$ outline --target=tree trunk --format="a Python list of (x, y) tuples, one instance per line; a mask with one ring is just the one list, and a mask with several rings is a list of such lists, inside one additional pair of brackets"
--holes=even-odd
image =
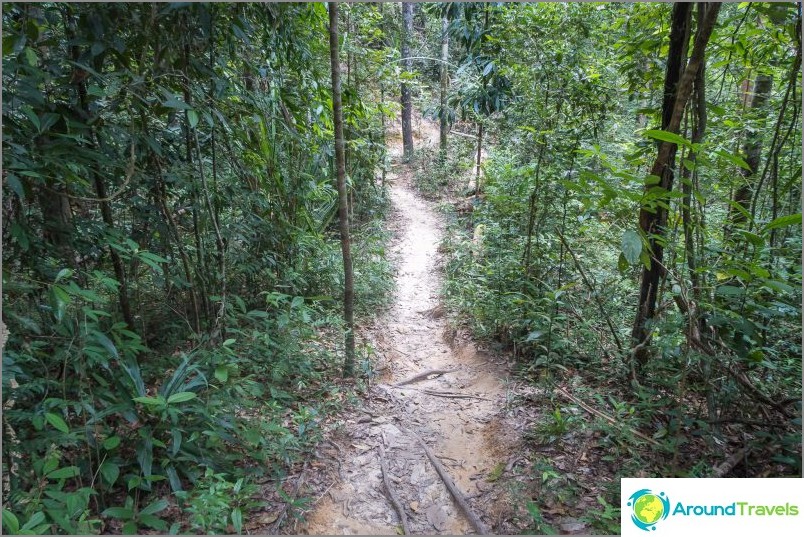
[(475, 189), (475, 200), (479, 199), (481, 184), (480, 186), (481, 164), (482, 149), (484, 126), (482, 120), (478, 124), (478, 136), (476, 156), (476, 166)]
[[(119, 283), (118, 298), (123, 318), (129, 329), (136, 330), (131, 310), (128, 294), (128, 285), (124, 265), (118, 252), (110, 244), (108, 249), (116, 278)], [(100, 205), (102, 220), (110, 231), (115, 229), (114, 221), (110, 203), (107, 194), (103, 177), (95, 170), (92, 174), (97, 197)], [(78, 98), (81, 115), (88, 119), (92, 116), (89, 108), (86, 81), (82, 79), (77, 85)], [(71, 52), (73, 61), (78, 62), (80, 55), (79, 45), (72, 45)], [(90, 145), (98, 147), (97, 136), (92, 126), (91, 131), (92, 135)], [(70, 21), (70, 34), (75, 32)]]
[[(704, 52), (720, 9), (720, 4), (709, 3), (706, 15), (702, 18), (699, 31), (696, 36), (693, 51), (686, 68), (682, 74), (684, 39), (688, 34), (691, 4), (678, 3), (674, 5), (665, 86), (665, 97), (663, 105), (663, 130), (677, 134), (698, 71), (704, 60)], [(651, 328), (649, 323), (654, 319), (659, 281), (664, 274), (662, 242), (668, 212), (661, 207), (641, 207), (639, 217), (640, 228), (648, 241), (651, 257), (649, 266), (642, 269), (639, 301), (632, 331), (633, 357), (642, 366), (646, 361)], [(673, 176), (671, 172), (672, 162), (677, 148), (676, 144), (661, 141), (657, 157), (651, 170), (651, 175), (660, 177), (660, 186), (669, 193), (672, 189)], [(667, 88), (675, 88), (672, 100), (667, 95)], [(646, 191), (655, 188), (655, 184), (646, 184)]]
[(445, 13), (442, 18), (441, 53), (440, 78), (440, 105), (441, 109), (440, 120), (440, 136), (439, 140), (440, 156), (442, 163), (446, 160), (448, 124), (447, 111), (448, 66), (449, 51), (448, 30), (449, 21)]
[[(758, 124), (754, 126), (758, 128), (747, 129), (745, 143), (743, 149), (745, 156), (745, 161), (750, 169), (741, 169), (742, 180), (735, 192), (733, 201), (745, 210), (743, 212), (735, 207), (730, 207), (727, 228), (725, 234), (728, 238), (734, 227), (738, 227), (746, 222), (746, 213), (750, 211), (750, 205), (760, 163), (761, 152), (762, 130)], [(772, 78), (768, 75), (758, 75), (751, 92), (746, 88), (742, 97), (748, 103), (748, 112), (749, 116), (763, 113), (762, 109), (767, 103), (771, 88)], [(764, 117), (757, 119), (760, 123), (764, 123)]]
[[(413, 152), (412, 122), (411, 120), (412, 108), (410, 87), (406, 83), (402, 81), (401, 88), (402, 122), (403, 144), (403, 158), (407, 163), (412, 159)], [(403, 24), (401, 46), (401, 53), (404, 71), (408, 73), (412, 71), (412, 61), (410, 58), (410, 43), (413, 32), (413, 16), (412, 12), (413, 4), (409, 2), (402, 2)]]
[(329, 17), (330, 25), (329, 32), (333, 102), (333, 109), (335, 140), (335, 161), (336, 165), (339, 215), (339, 226), (344, 269), (344, 319), (346, 327), (345, 342), (345, 357), (343, 371), (344, 376), (354, 376), (354, 324), (353, 313), (354, 293), (353, 272), (350, 248), (349, 225), (347, 197), (345, 178), (345, 147), (343, 129), (339, 52), (338, 41), (338, 10), (336, 2), (329, 2)]

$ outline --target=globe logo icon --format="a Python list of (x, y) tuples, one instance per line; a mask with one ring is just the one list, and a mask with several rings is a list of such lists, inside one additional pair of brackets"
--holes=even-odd
[(664, 491), (657, 494), (648, 489), (642, 489), (632, 494), (627, 504), (631, 509), (631, 518), (633, 523), (639, 528), (646, 531), (656, 530), (656, 523), (668, 517), (670, 509), (670, 502)]

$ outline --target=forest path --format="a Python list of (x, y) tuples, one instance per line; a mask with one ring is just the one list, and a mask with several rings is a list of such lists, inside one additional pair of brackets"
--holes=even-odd
[[(416, 437), (427, 444), (490, 532), (499, 524), (500, 509), (510, 502), (494, 483), (507, 464), (511, 443), (495, 418), (506, 405), (506, 368), (475, 348), (467, 339), (456, 340), (450, 332), (439, 301), (442, 279), (438, 248), (445, 227), (431, 204), (415, 194), (409, 167), (401, 163), (401, 142), (398, 136), (389, 140), (389, 150), (394, 164), (389, 177), (394, 215), (388, 220), (395, 233), (392, 255), (397, 259), (396, 294), (392, 308), (361, 333), (385, 359), (382, 382), (372, 386), (362, 410), (366, 414), (348, 419), (340, 435), (323, 443), (318, 455), (337, 478), (316, 502), (299, 531), (311, 534), (401, 534), (401, 522), (383, 484), (379, 446), (383, 444), (390, 483), (401, 504), (414, 534), (460, 534), (476, 532), (445, 486)], [(418, 124), (416, 146), (438, 144), (438, 126), (424, 119)], [(393, 385), (428, 370), (445, 370), (449, 373), (397, 387)]]

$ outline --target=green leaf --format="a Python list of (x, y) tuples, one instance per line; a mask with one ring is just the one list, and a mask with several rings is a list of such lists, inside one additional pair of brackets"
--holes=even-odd
[(628, 261), (625, 257), (622, 251), (619, 255), (618, 260), (618, 269), (620, 273), (625, 273), (629, 268), (631, 264)]
[(45, 419), (56, 429), (66, 434), (69, 433), (69, 428), (67, 424), (63, 418), (56, 414), (49, 412), (45, 414)]
[(151, 503), (146, 507), (140, 511), (141, 514), (146, 515), (152, 515), (162, 511), (168, 507), (168, 501), (164, 499), (160, 499)]
[(190, 128), (194, 128), (197, 126), (199, 119), (198, 113), (194, 110), (187, 110), (187, 117)]
[(792, 225), (802, 225), (802, 213), (798, 213), (796, 214), (788, 215), (776, 218), (764, 226), (764, 230), (766, 231), (787, 226)]
[(179, 100), (176, 96), (172, 96), (161, 103), (163, 107), (182, 110), (190, 110), (190, 107), (186, 102)]
[(143, 524), (151, 528), (156, 530), (163, 531), (167, 528), (167, 522), (164, 521), (153, 515), (147, 514), (140, 514), (139, 521)]
[(120, 469), (118, 465), (109, 461), (105, 461), (100, 468), (100, 472), (105, 482), (109, 485), (113, 485), (118, 478), (120, 473)]
[(760, 236), (750, 232), (741, 229), (741, 233), (746, 240), (755, 247), (761, 248), (765, 243), (764, 239)]
[(133, 518), (134, 514), (133, 509), (125, 507), (110, 507), (103, 511), (101, 514), (108, 517), (127, 520)]
[(544, 331), (540, 331), (536, 330), (538, 331), (533, 331), (529, 333), (525, 341), (528, 342), (532, 341), (537, 340), (540, 338), (544, 335)]
[(730, 153), (724, 150), (719, 150), (714, 153), (731, 164), (749, 171), (751, 171), (751, 168), (745, 160), (738, 156)]
[(661, 130), (652, 129), (654, 130), (648, 130), (643, 133), (646, 136), (654, 139), (679, 145), (686, 145), (688, 146), (692, 144), (681, 136), (677, 134)]
[(730, 285), (722, 285), (716, 288), (716, 295), (729, 296), (740, 296), (744, 294), (744, 288)]
[(16, 193), (20, 200), (24, 201), (25, 197), (25, 193), (24, 188), (21, 182), (17, 176), (13, 174), (7, 174), (6, 181), (9, 187)]
[(227, 382), (229, 373), (227, 367), (223, 365), (217, 366), (215, 370), (214, 375), (216, 379), (223, 383)]
[[(33, 514), (29, 520), (22, 526), (21, 531), (30, 531), (34, 529), (34, 527), (44, 522), (46, 518), (43, 512), (39, 511), (39, 512)], [(36, 534), (40, 532), (36, 531), (33, 533)]]
[(108, 451), (112, 450), (119, 446), (121, 442), (121, 438), (117, 436), (113, 436), (106, 439), (103, 443), (103, 447)]
[(2, 521), (3, 527), (7, 529), (8, 534), (18, 534), (20, 528), (18, 518), (10, 511), (4, 508), (3, 507), (2, 514)]
[(61, 468), (47, 474), (47, 477), (51, 479), (64, 479), (74, 477), (79, 475), (80, 471), (77, 466), (70, 466)]
[(182, 434), (180, 430), (174, 427), (172, 431), (172, 437), (171, 454), (174, 458), (176, 456), (180, 449), (182, 441)]
[(170, 404), (185, 402), (193, 399), (197, 397), (197, 394), (193, 392), (180, 392), (170, 396), (167, 401), (169, 405)]
[(54, 283), (58, 283), (62, 278), (68, 277), (68, 278), (72, 276), (73, 272), (73, 270), (68, 268), (64, 268), (59, 271), (54, 281)]
[(631, 230), (627, 230), (623, 235), (621, 243), (621, 250), (627, 262), (633, 265), (639, 261), (642, 250), (642, 240), (640, 234)]
[(226, 340), (225, 340), (222, 345), (223, 347), (227, 347), (235, 343), (236, 341), (236, 339), (230, 338)]
[(242, 534), (242, 513), (239, 507), (233, 510), (231, 514), (231, 518), (233, 526), (235, 530), (238, 534)]
[(108, 351), (110, 355), (116, 359), (119, 359), (119, 354), (114, 344), (106, 335), (99, 331), (91, 331), (91, 334), (101, 346), (102, 346)]
[(138, 402), (145, 405), (154, 406), (164, 406), (166, 403), (165, 399), (161, 396), (153, 397), (143, 396), (145, 397), (139, 397), (133, 398), (133, 401)]

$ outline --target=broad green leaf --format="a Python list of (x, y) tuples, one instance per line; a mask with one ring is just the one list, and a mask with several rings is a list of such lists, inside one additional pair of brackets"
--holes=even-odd
[(55, 428), (60, 431), (64, 433), (69, 433), (69, 428), (67, 424), (63, 418), (57, 414), (48, 412), (49, 413), (45, 413), (45, 419)]
[(7, 529), (8, 534), (18, 534), (20, 529), (19, 522), (18, 518), (10, 511), (4, 508), (3, 507), (2, 514), (2, 521), (3, 527)]
[(100, 468), (100, 472), (103, 478), (107, 485), (113, 485), (118, 478), (120, 473), (120, 469), (118, 465), (109, 461), (105, 461)]
[(169, 504), (167, 500), (163, 499), (160, 499), (153, 502), (146, 507), (140, 511), (141, 514), (152, 515), (160, 512), (167, 508)]
[(179, 429), (174, 427), (172, 431), (172, 436), (171, 455), (175, 457), (178, 453), (180, 449), (182, 442), (182, 433)]
[(222, 365), (223, 366), (217, 366), (215, 370), (214, 375), (216, 379), (223, 383), (227, 382), (229, 373), (227, 367)]
[(25, 201), (25, 191), (23, 186), (21, 182), (17, 176), (13, 174), (7, 174), (6, 181), (9, 187), (16, 193), (20, 200)]
[(133, 518), (134, 514), (133, 509), (125, 507), (110, 507), (103, 511), (101, 514), (108, 517), (122, 519), (127, 520)]
[(73, 272), (73, 270), (68, 268), (64, 268), (59, 271), (53, 283), (57, 283), (62, 279), (66, 277), (68, 278), (72, 276)]
[(679, 145), (691, 145), (691, 143), (681, 136), (677, 134), (661, 130), (651, 129), (653, 130), (646, 130), (643, 134), (646, 136), (654, 139)]
[(721, 285), (716, 288), (716, 294), (726, 296), (740, 296), (744, 294), (744, 288), (735, 286), (727, 285)]
[(145, 396), (141, 397), (137, 397), (133, 398), (133, 401), (138, 402), (145, 405), (154, 406), (163, 406), (167, 403), (164, 398), (160, 396), (154, 397)]
[(194, 128), (197, 126), (199, 119), (198, 113), (194, 110), (187, 110), (187, 117), (190, 128)]
[(544, 335), (544, 331), (540, 331), (536, 330), (538, 331), (533, 331), (529, 333), (525, 341), (528, 342), (532, 341), (537, 340), (540, 338)]
[(53, 471), (46, 475), (51, 479), (62, 479), (74, 477), (79, 475), (80, 471), (77, 466), (70, 466), (62, 468)]
[(640, 235), (636, 232), (628, 229), (623, 235), (621, 243), (621, 250), (626, 260), (631, 264), (635, 264), (639, 261), (642, 250), (642, 240)]
[[(45, 514), (40, 511), (33, 514), (27, 522), (22, 526), (21, 531), (30, 531), (34, 530), (34, 527), (44, 522), (46, 518)], [(39, 531), (32, 532), (35, 534), (39, 533)]]
[(197, 397), (197, 394), (193, 392), (180, 392), (170, 396), (167, 401), (169, 405), (170, 404), (185, 402), (193, 399)]
[(746, 240), (755, 247), (761, 248), (765, 243), (764, 239), (760, 236), (750, 232), (741, 229), (741, 233)]
[(119, 359), (119, 354), (114, 344), (106, 335), (99, 331), (92, 331), (91, 333), (98, 343), (106, 349), (113, 358)]
[(105, 450), (110, 451), (114, 449), (119, 446), (121, 442), (121, 438), (117, 436), (112, 436), (103, 441), (103, 446)]
[(239, 507), (233, 510), (231, 514), (231, 518), (233, 526), (237, 534), (242, 534), (242, 513)]
[(802, 213), (798, 213), (796, 214), (788, 215), (777, 218), (765, 225), (764, 229), (766, 231), (791, 225), (802, 225)]
[(224, 347), (227, 347), (235, 343), (236, 341), (236, 339), (230, 338), (226, 340), (222, 343), (223, 348)]
[(156, 530), (163, 531), (167, 528), (167, 522), (164, 521), (153, 515), (149, 514), (141, 514), (139, 519), (141, 523), (151, 528)]
[(628, 261), (625, 257), (623, 253), (621, 252), (618, 257), (618, 269), (620, 273), (625, 273), (629, 268), (631, 264)]
[(714, 153), (728, 162), (733, 165), (744, 169), (750, 171), (751, 169), (747, 162), (739, 156), (732, 154), (724, 150), (719, 150)]

